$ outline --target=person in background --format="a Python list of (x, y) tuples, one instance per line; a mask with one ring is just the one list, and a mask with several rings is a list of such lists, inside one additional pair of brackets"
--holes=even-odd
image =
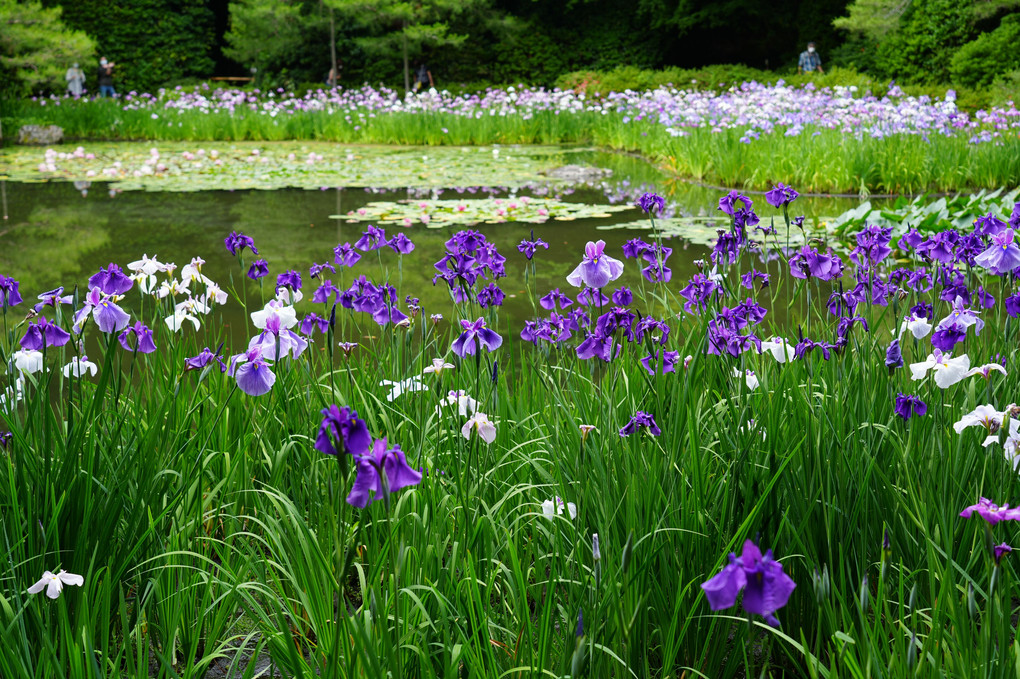
[(67, 82), (67, 87), (69, 94), (77, 98), (81, 97), (84, 91), (85, 75), (80, 68), (78, 63), (73, 63), (71, 68), (68, 69), (65, 75), (65, 79)]
[(115, 65), (113, 62), (109, 62), (105, 57), (102, 57), (99, 64), (98, 77), (100, 95), (106, 97), (115, 97), (116, 93), (113, 86), (113, 76), (112, 71)]
[(413, 91), (417, 92), (425, 83), (427, 79), (429, 89), (430, 88), (434, 88), (434, 83), (432, 75), (426, 64), (422, 62), (415, 71), (414, 80)]
[(806, 51), (800, 54), (798, 65), (798, 74), (805, 73), (812, 73), (816, 71), (820, 74), (824, 74), (820, 57), (816, 51), (815, 42), (808, 42)]

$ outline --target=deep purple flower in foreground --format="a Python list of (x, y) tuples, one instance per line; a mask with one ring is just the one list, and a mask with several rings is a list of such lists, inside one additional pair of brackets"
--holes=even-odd
[(639, 238), (629, 239), (622, 247), (622, 250), (625, 258), (635, 258), (640, 257), (651, 247), (650, 244)]
[(821, 253), (808, 246), (804, 246), (792, 255), (789, 259), (790, 273), (797, 278), (803, 278), (814, 277), (824, 281), (841, 278), (843, 271), (843, 264), (839, 257), (826, 253)]
[(240, 232), (234, 231), (224, 239), (224, 243), (227, 250), (233, 255), (238, 255), (246, 248), (250, 249), (253, 254), (257, 255), (258, 251), (252, 238)]
[(660, 354), (662, 355), (661, 362), (662, 370), (662, 374), (672, 373), (675, 369), (675, 365), (679, 360), (679, 351), (668, 351), (662, 352), (656, 349), (656, 352), (643, 358), (640, 362), (647, 372), (651, 375), (655, 375), (659, 368), (660, 362)]
[(329, 304), (331, 296), (334, 303), (338, 300), (342, 291), (334, 285), (331, 280), (323, 280), (322, 284), (317, 288), (312, 297), (312, 302), (316, 303)]
[(130, 320), (129, 315), (113, 302), (97, 288), (93, 287), (86, 297), (84, 306), (75, 313), (73, 327), (74, 333), (80, 333), (87, 318), (91, 314), (101, 332), (108, 333), (119, 332), (127, 326)]
[(89, 288), (98, 288), (104, 293), (108, 295), (120, 295), (125, 293), (132, 287), (134, 283), (121, 269), (118, 265), (112, 263), (105, 269), (101, 269), (89, 279)]
[(58, 305), (73, 304), (73, 296), (69, 295), (63, 295), (64, 287), (57, 288), (38, 295), (40, 302), (35, 305), (34, 310), (39, 313), (47, 306), (52, 306), (55, 310)]
[(956, 345), (964, 340), (966, 336), (966, 328), (962, 325), (958, 323), (953, 323), (946, 325), (939, 325), (932, 335), (931, 342), (934, 347), (944, 352), (949, 352), (953, 350)]
[(643, 427), (647, 428), (649, 433), (654, 436), (661, 436), (661, 431), (651, 414), (643, 411), (636, 411), (635, 413), (624, 427), (619, 430), (620, 437), (625, 437), (635, 433), (639, 428)]
[(721, 610), (734, 606), (740, 590), (744, 590), (742, 608), (749, 613), (761, 615), (770, 626), (779, 627), (779, 622), (774, 613), (785, 605), (796, 586), (794, 582), (783, 570), (782, 564), (775, 560), (770, 549), (763, 556), (758, 546), (746, 539), (740, 558), (730, 552), (728, 564), (723, 570), (701, 585), (712, 610)]
[(904, 367), (904, 362), (900, 346), (899, 339), (893, 339), (886, 351), (885, 364), (890, 370), (890, 375), (894, 369)]
[[(120, 343), (125, 350), (129, 351), (148, 354), (156, 350), (153, 339), (153, 331), (138, 320), (133, 326), (129, 326), (122, 331), (118, 338)], [(135, 337), (134, 346), (128, 341), (131, 336)]]
[(744, 208), (749, 209), (752, 207), (753, 203), (749, 197), (743, 196), (734, 190), (719, 200), (718, 209), (731, 216), (735, 214), (735, 203), (739, 201), (743, 204)]
[(605, 254), (605, 241), (600, 240), (596, 242), (589, 241), (586, 245), (584, 259), (567, 278), (568, 282), (576, 287), (586, 286), (590, 288), (600, 289), (621, 276), (623, 271), (623, 263)]
[(644, 212), (649, 214), (653, 212), (660, 213), (665, 209), (666, 203), (664, 198), (654, 193), (645, 193), (638, 198), (637, 206), (641, 208)]
[(0, 307), (12, 307), (22, 303), (22, 298), (19, 291), (19, 282), (11, 277), (0, 275)]
[(629, 306), (633, 301), (633, 294), (630, 288), (626, 287), (622, 287), (615, 290), (612, 295), (612, 304), (619, 306)]
[(975, 257), (975, 261), (977, 265), (989, 270), (998, 275), (1006, 274), (1020, 265), (1020, 249), (1015, 242), (1013, 229), (1009, 228), (998, 234), (992, 236), (992, 241), (988, 248)]
[(321, 453), (335, 456), (344, 452), (357, 456), (367, 455), (371, 446), (371, 438), (368, 432), (365, 422), (358, 417), (357, 412), (348, 407), (339, 408), (334, 404), (320, 411), (323, 417), (314, 446)]
[(292, 291), (300, 290), (302, 286), (302, 281), (300, 273), (294, 270), (290, 270), (278, 275), (276, 287), (278, 289), (284, 287), (288, 288)]
[(921, 417), (925, 415), (927, 411), (927, 406), (919, 397), (912, 395), (906, 395), (899, 392), (895, 399), (895, 404), (894, 409), (895, 413), (905, 420), (914, 416)]
[(351, 506), (363, 508), (373, 501), (384, 497), (388, 507), (388, 495), (408, 486), (418, 485), (422, 478), (421, 474), (408, 465), (404, 454), (398, 445), (388, 449), (387, 438), (382, 438), (375, 441), (371, 450), (362, 456), (355, 455), (357, 466), (357, 477), (346, 500)]
[(599, 290), (591, 288), (585, 288), (577, 294), (576, 299), (577, 303), (586, 306), (593, 306), (602, 307), (610, 303), (611, 299)]
[(460, 322), (464, 332), (453, 342), (452, 349), (459, 357), (476, 354), (476, 338), (478, 344), (485, 347), (490, 352), (495, 351), (502, 343), (502, 338), (494, 331), (486, 327), (486, 320), (480, 316), (476, 321), (462, 320)]
[(793, 188), (782, 183), (777, 183), (771, 190), (766, 193), (766, 201), (774, 207), (779, 208), (792, 203), (800, 194)]
[(223, 361), (221, 357), (218, 353), (214, 353), (209, 347), (205, 347), (198, 355), (185, 359), (185, 372), (193, 370), (199, 370), (204, 368), (208, 365), (215, 361), (219, 363), (221, 373), (227, 371), (227, 366)]
[(235, 357), (231, 367), (232, 375), (236, 378), (239, 389), (250, 396), (261, 396), (270, 391), (276, 380), (275, 375), (263, 357), (263, 352), (261, 346), (248, 349), (247, 353)]
[(59, 326), (49, 321), (44, 316), (39, 318), (28, 326), (25, 336), (19, 341), (23, 350), (42, 351), (43, 347), (53, 346), (57, 347), (65, 345), (70, 340), (70, 334)]
[(478, 304), (482, 308), (486, 308), (502, 306), (505, 296), (502, 290), (493, 282), (479, 290), (477, 297)]
[(334, 247), (335, 263), (342, 266), (351, 267), (361, 259), (361, 254), (354, 249), (349, 243), (344, 243)]
[(268, 263), (263, 259), (259, 259), (252, 262), (246, 275), (252, 280), (257, 280), (269, 274)]
[(388, 240), (385, 245), (389, 247), (395, 252), (399, 254), (409, 254), (414, 251), (415, 247), (414, 243), (403, 233), (399, 233)]
[(1000, 564), (1001, 559), (1013, 551), (1013, 547), (1004, 542), (993, 547), (993, 555), (996, 566)]
[(1006, 504), (1000, 506), (981, 496), (977, 504), (969, 506), (960, 513), (960, 517), (970, 518), (975, 512), (991, 525), (1006, 520), (1020, 520), (1020, 508), (1011, 508)]
[(523, 239), (517, 247), (518, 251), (525, 255), (528, 260), (531, 260), (539, 247), (541, 247), (548, 250), (549, 246), (547, 243), (540, 238), (531, 240)]

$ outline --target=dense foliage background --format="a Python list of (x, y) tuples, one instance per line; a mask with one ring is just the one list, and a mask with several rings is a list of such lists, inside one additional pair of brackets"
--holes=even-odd
[[(438, 85), (457, 88), (496, 83), (563, 84), (566, 74), (632, 69), (699, 68), (713, 64), (739, 64), (783, 76), (795, 72), (798, 55), (810, 39), (816, 42), (826, 67), (853, 69), (878, 81), (977, 88), (1004, 86), (1013, 91), (1020, 80), (1020, 60), (1014, 47), (1020, 32), (1020, 0), (833, 0), (764, 2), (760, 0), (637, 0), (631, 4), (604, 0), (423, 0), (414, 3), (389, 0), (383, 6), (361, 0), (124, 0), (115, 4), (98, 0), (3, 0), (0, 4), (0, 58), (6, 84), (24, 92), (64, 91), (63, 72), (72, 58), (83, 59), (91, 90), (95, 91), (95, 61), (102, 55), (117, 63), (117, 90), (153, 91), (159, 87), (218, 76), (253, 76), (260, 87), (302, 87), (324, 83), (332, 63), (330, 35), (334, 36), (341, 83), (405, 84), (408, 70), (426, 61)], [(59, 43), (76, 41), (76, 51), (40, 48), (46, 37)], [(642, 87), (641, 77), (620, 81), (623, 86)], [(44, 8), (47, 12), (45, 30), (38, 21)]]

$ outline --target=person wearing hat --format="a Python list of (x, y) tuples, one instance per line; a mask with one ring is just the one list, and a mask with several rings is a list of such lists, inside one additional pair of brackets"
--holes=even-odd
[(824, 74), (820, 57), (816, 51), (815, 42), (808, 42), (806, 51), (800, 54), (798, 65), (798, 74), (805, 73), (812, 73), (816, 71), (821, 74)]
[(84, 72), (80, 69), (78, 63), (73, 63), (71, 68), (68, 69), (65, 75), (65, 79), (67, 82), (67, 87), (69, 94), (77, 98), (81, 97), (84, 90), (85, 76)]
[(106, 97), (115, 97), (116, 93), (113, 86), (113, 79), (112, 70), (115, 64), (102, 57), (99, 64), (98, 77), (100, 95)]

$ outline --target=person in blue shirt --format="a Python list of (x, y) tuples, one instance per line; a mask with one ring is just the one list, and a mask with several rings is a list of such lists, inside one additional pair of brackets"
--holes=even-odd
[(806, 51), (800, 54), (798, 65), (798, 74), (803, 73), (812, 73), (816, 71), (821, 74), (824, 73), (820, 57), (816, 51), (815, 42), (808, 42)]

